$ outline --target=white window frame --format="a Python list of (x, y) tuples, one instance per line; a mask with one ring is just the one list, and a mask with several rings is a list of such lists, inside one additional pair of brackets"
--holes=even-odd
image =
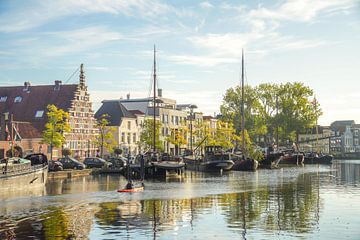
[(35, 118), (42, 118), (44, 114), (44, 110), (37, 110), (35, 114)]
[(21, 96), (17, 96), (16, 98), (15, 96), (14, 103), (20, 103), (22, 101), (22, 97)]

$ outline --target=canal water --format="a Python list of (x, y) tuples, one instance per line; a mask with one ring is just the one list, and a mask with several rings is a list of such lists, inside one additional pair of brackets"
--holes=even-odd
[(152, 180), (147, 180), (145, 191), (137, 193), (119, 193), (115, 192), (126, 184), (124, 177), (115, 175), (101, 175), (49, 181), (45, 188), (26, 191), (19, 193), (0, 193), (0, 239), (209, 239), (360, 239), (360, 160), (350, 160), (348, 161), (336, 161), (331, 165), (308, 165), (300, 167), (285, 167), (274, 170), (259, 170), (255, 172), (241, 172), (207, 173), (186, 171), (182, 177)]

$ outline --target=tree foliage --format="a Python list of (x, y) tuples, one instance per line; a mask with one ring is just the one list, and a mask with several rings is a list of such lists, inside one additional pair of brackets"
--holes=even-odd
[(97, 121), (96, 127), (98, 128), (99, 132), (94, 141), (95, 145), (100, 148), (100, 156), (103, 157), (104, 151), (105, 149), (109, 152), (111, 153), (116, 143), (114, 136), (114, 132), (115, 130), (114, 128), (109, 126), (110, 123), (108, 119), (110, 117), (106, 114), (104, 114), (100, 116), (100, 117)]
[[(145, 119), (144, 123), (143, 121), (142, 132), (140, 133), (140, 137), (139, 148), (140, 148), (146, 151), (153, 149), (153, 145), (154, 127), (154, 120), (152, 119)], [(160, 141), (160, 136), (161, 122), (157, 120), (156, 121), (155, 142), (156, 150), (159, 151), (163, 151), (163, 145), (161, 139)]]
[(113, 149), (113, 153), (117, 155), (118, 156), (122, 154), (123, 150), (121, 148), (115, 147)]
[[(261, 84), (255, 87), (247, 85), (244, 90), (244, 101), (245, 128), (248, 132), (252, 141), (259, 142), (259, 139), (263, 138), (265, 143), (272, 142), (275, 138), (277, 130), (281, 141), (289, 140), (293, 141), (296, 140), (296, 134), (314, 126), (322, 112), (318, 103), (314, 106), (312, 102), (314, 98), (313, 90), (303, 84), (298, 82), (293, 83), (279, 84)], [(234, 122), (236, 131), (240, 134), (241, 128), (241, 87), (227, 89), (223, 99), (223, 103), (220, 108), (224, 119)]]
[(65, 136), (64, 138), (64, 133), (72, 131), (68, 122), (69, 117), (69, 113), (61, 109), (59, 109), (54, 105), (48, 105), (47, 108), (48, 112), (47, 113), (47, 122), (45, 125), (45, 130), (43, 131), (42, 138), (42, 143), (46, 143), (46, 144), (50, 145), (51, 151), (51, 159), (52, 157), (52, 151), (53, 147), (61, 147), (66, 141)]
[(70, 156), (72, 153), (71, 149), (67, 148), (63, 148), (65, 149), (62, 149), (62, 155), (65, 156)]

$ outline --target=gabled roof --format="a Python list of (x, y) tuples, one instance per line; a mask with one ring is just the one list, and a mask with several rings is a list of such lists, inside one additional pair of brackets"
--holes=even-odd
[(95, 118), (98, 119), (104, 114), (106, 114), (110, 117), (108, 117), (108, 121), (110, 122), (110, 126), (120, 126), (123, 118), (136, 118), (136, 116), (129, 111), (118, 101), (104, 101), (102, 105), (99, 109), (95, 114)]
[[(78, 89), (78, 84), (71, 84), (67, 85), (60, 85), (59, 89), (55, 91), (55, 85), (46, 85), (30, 86), (26, 91), (24, 86), (20, 86), (0, 87), (0, 98), (6, 98), (6, 100), (0, 102), (0, 113), (4, 113), (8, 112), (13, 115), (13, 121), (27, 122), (31, 123), (31, 127), (25, 127), (29, 130), (32, 129), (30, 135), (37, 136), (39, 132), (41, 133), (47, 120), (47, 107), (49, 104), (53, 104), (58, 108), (68, 111), (72, 106), (72, 101), (75, 97), (75, 93)], [(45, 111), (41, 114), (41, 117), (35, 117), (37, 111)], [(14, 100), (22, 98), (17, 102)]]
[(346, 126), (350, 126), (350, 127), (354, 125), (355, 123), (355, 121), (353, 120), (341, 120), (339, 121), (334, 121), (330, 126), (333, 131), (339, 131), (341, 133), (345, 131), (346, 127)]

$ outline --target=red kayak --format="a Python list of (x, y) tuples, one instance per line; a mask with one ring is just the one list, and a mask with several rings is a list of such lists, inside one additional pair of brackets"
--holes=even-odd
[(136, 192), (143, 191), (144, 189), (144, 187), (142, 186), (140, 187), (136, 187), (129, 189), (120, 189), (116, 191), (118, 192)]

